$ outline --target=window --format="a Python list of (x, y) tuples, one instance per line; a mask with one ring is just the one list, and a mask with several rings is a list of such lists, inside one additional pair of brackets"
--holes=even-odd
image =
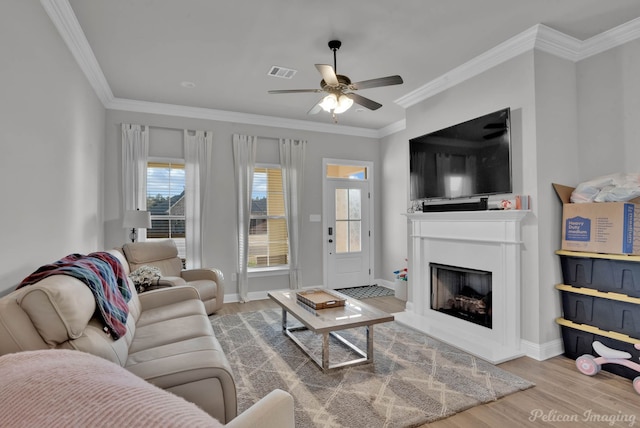
[(248, 268), (264, 268), (288, 265), (288, 235), (285, 214), (281, 167), (255, 167), (254, 172), (249, 237)]
[(147, 232), (147, 240), (173, 239), (178, 247), (179, 257), (184, 259), (186, 255), (185, 237), (185, 176), (184, 163), (168, 161), (148, 162), (147, 171), (147, 210), (151, 213), (152, 227)]

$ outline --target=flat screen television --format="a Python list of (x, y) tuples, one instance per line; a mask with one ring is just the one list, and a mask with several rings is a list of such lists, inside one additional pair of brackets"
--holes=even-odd
[(443, 129), (410, 139), (410, 200), (449, 199), (467, 198), (512, 192), (511, 157), (510, 108), (507, 108)]

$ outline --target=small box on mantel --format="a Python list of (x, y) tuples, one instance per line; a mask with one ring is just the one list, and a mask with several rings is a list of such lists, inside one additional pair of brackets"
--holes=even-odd
[(640, 204), (636, 203), (640, 201), (618, 202), (571, 203), (570, 198), (574, 188), (557, 184), (552, 184), (563, 205), (562, 228), (562, 242), (561, 246), (562, 250), (614, 254), (631, 254), (640, 255)]

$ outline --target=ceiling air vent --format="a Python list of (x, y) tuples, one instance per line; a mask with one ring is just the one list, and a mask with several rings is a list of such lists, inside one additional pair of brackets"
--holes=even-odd
[(268, 71), (268, 75), (281, 78), (290, 79), (297, 73), (297, 70), (295, 70), (283, 67), (277, 66), (272, 66), (270, 70)]

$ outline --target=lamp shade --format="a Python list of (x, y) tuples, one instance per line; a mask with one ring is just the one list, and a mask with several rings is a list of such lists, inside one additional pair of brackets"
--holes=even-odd
[(123, 223), (123, 228), (151, 228), (152, 225), (149, 211), (131, 210), (125, 212)]
[(333, 111), (335, 114), (339, 114), (344, 112), (350, 108), (353, 104), (353, 100), (347, 96), (343, 94), (338, 98), (338, 102), (336, 107), (335, 107)]

